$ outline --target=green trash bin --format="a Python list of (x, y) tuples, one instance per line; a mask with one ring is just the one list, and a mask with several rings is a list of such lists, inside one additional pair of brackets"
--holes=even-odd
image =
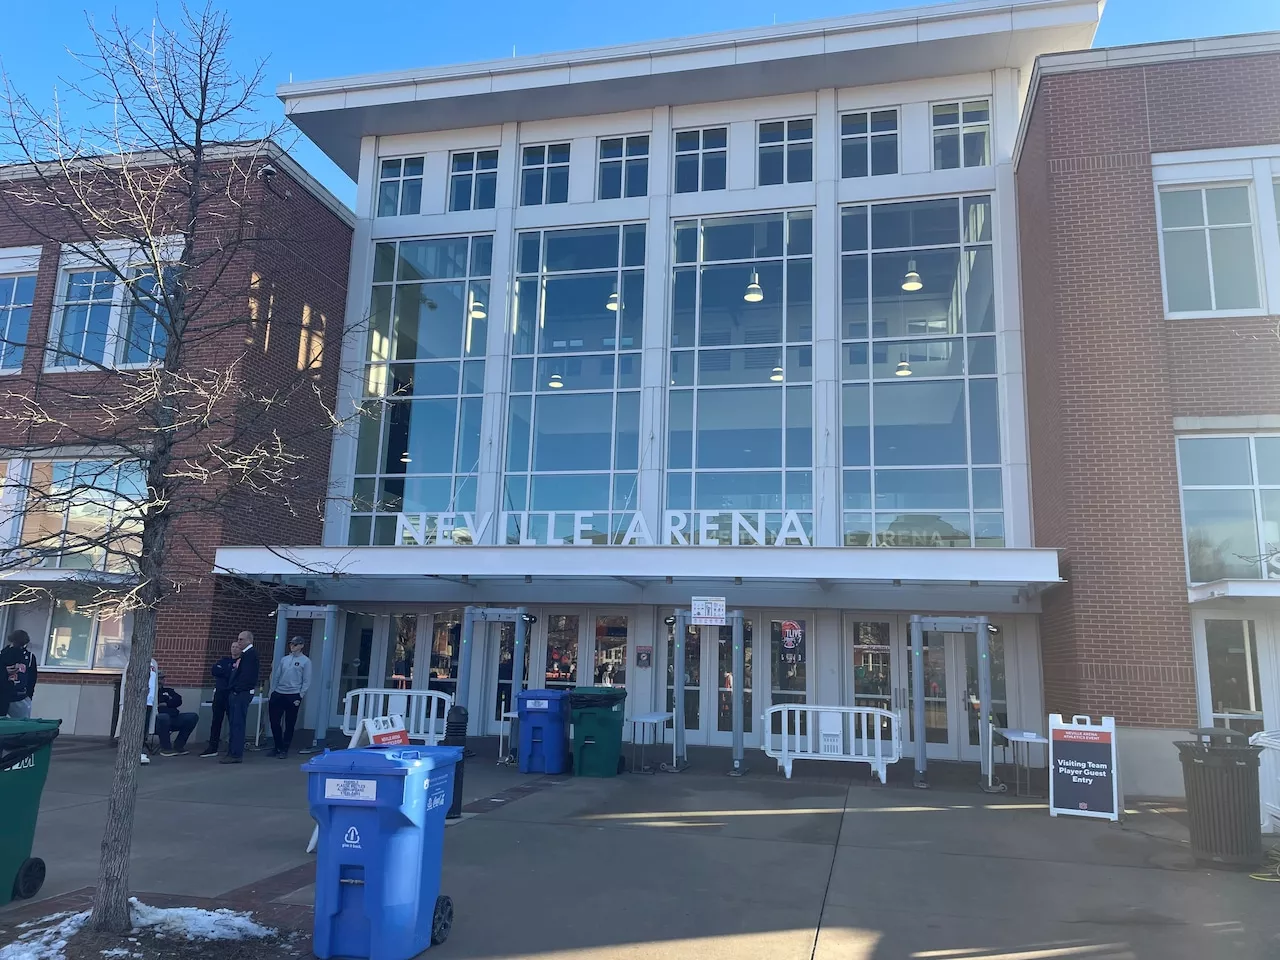
[(58, 736), (61, 720), (17, 720), (0, 718), (0, 810), (4, 811), (4, 827), (0, 832), (0, 906), (14, 899), (27, 899), (38, 893), (45, 879), (45, 863), (31, 855), (41, 796), (48, 772), (52, 742)]
[(618, 687), (578, 687), (571, 691), (570, 700), (573, 728), (573, 751), (574, 773), (579, 776), (596, 777), (613, 777), (622, 771), (622, 734), (624, 725), (626, 689)]

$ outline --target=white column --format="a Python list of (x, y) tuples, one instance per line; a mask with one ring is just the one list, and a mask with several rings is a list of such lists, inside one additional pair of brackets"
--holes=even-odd
[[(655, 688), (658, 673), (656, 636), (657, 608), (650, 605), (640, 605), (629, 609), (627, 663), (628, 691), (627, 716), (632, 716), (657, 710)], [(649, 668), (636, 667), (636, 650), (637, 646), (651, 646), (655, 652)], [(623, 735), (630, 739), (632, 733), (629, 724)]]
[(638, 483), (638, 503), (655, 542), (660, 538), (662, 509), (665, 502), (664, 482), (666, 402), (669, 374), (667, 355), (667, 317), (669, 300), (671, 243), (669, 219), (669, 158), (671, 154), (671, 120), (669, 107), (654, 108), (650, 144), (650, 195), (646, 242), (642, 380), (640, 419), (640, 469)]
[(368, 336), (372, 265), (374, 248), (372, 237), (373, 199), (377, 180), (377, 138), (365, 136), (361, 142), (357, 187), (356, 218), (352, 241), (340, 356), (340, 369), (337, 387), (336, 410), (340, 425), (335, 429), (330, 453), (329, 476), (322, 541), (327, 546), (347, 544), (357, 440), (364, 418), (356, 414), (362, 394), (362, 370)]
[(997, 360), (1005, 528), (1005, 542), (1008, 547), (1030, 547), (1033, 541), (1025, 377), (1017, 238), (1018, 234), (1015, 181), (1012, 155), (1019, 120), (1018, 71), (1003, 68), (994, 72), (992, 129), (996, 187), (993, 198), (993, 278), (996, 295)]
[(505, 534), (499, 524), (503, 471), (502, 457), (505, 445), (507, 384), (509, 374), (510, 330), (514, 307), (512, 278), (515, 270), (514, 209), (517, 194), (519, 155), (519, 132), (517, 123), (503, 124), (499, 154), (497, 193), (497, 224), (494, 236), (482, 422), (482, 441), (477, 480), (477, 524), (485, 513), (492, 513), (489, 527), (481, 543), (501, 543)]
[(839, 226), (837, 205), (839, 136), (835, 89), (818, 91), (815, 127), (815, 174), (816, 202), (814, 225), (813, 413), (814, 439), (814, 545), (832, 546), (841, 544), (839, 448), (837, 441), (840, 429), (839, 374), (840, 326), (838, 315)]
[(840, 610), (820, 609), (815, 612), (815, 618), (810, 633), (809, 669), (813, 671), (813, 703), (828, 706), (841, 704), (841, 659), (840, 650), (841, 614)]

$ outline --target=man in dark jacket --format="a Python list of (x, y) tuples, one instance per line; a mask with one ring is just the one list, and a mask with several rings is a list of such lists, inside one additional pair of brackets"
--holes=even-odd
[(237, 636), (241, 646), (240, 655), (235, 659), (229, 683), (228, 703), (229, 737), (228, 753), (219, 763), (241, 763), (243, 759), (248, 712), (259, 678), (259, 661), (252, 632), (243, 631)]
[(0, 697), (0, 704), (5, 708), (0, 713), (14, 719), (30, 719), (32, 700), (38, 677), (36, 658), (28, 649), (30, 638), (25, 630), (18, 629), (10, 633), (5, 647), (0, 653), (0, 683), (3, 687)]
[(231, 644), (230, 655), (220, 658), (211, 668), (211, 673), (214, 679), (214, 691), (211, 704), (211, 722), (208, 745), (200, 756), (204, 758), (218, 756), (223, 721), (228, 712), (229, 686), (235, 661), (240, 655), (240, 641), (238, 637)]

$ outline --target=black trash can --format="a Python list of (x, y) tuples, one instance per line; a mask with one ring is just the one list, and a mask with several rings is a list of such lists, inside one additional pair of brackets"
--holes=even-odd
[(1263, 857), (1259, 784), (1259, 759), (1262, 748), (1249, 745), (1245, 735), (1220, 728), (1193, 731), (1208, 739), (1176, 743), (1183, 768), (1192, 853), (1198, 862), (1209, 865), (1241, 869), (1253, 868), (1260, 864)]

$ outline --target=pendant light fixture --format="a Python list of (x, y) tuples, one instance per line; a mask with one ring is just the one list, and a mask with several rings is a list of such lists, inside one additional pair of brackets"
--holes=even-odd
[(547, 386), (551, 389), (559, 389), (563, 387), (563, 381), (561, 375), (558, 373), (554, 373), (549, 379)]
[(923, 285), (920, 275), (917, 271), (916, 266), (916, 261), (912, 258), (908, 264), (908, 270), (901, 285), (901, 289), (908, 292), (914, 292), (922, 289)]
[(401, 454), (399, 460), (403, 464), (408, 464), (412, 462), (412, 460), (407, 450)]
[(475, 320), (487, 319), (487, 311), (485, 305), (475, 295), (472, 291), (470, 295), (469, 318)]
[(751, 303), (761, 302), (764, 298), (763, 292), (759, 282), (758, 274), (754, 269), (751, 274), (751, 278), (743, 297), (744, 301)]
[(912, 375), (912, 371), (908, 360), (904, 354), (895, 371), (895, 376), (902, 377), (907, 377)]
[(615, 285), (615, 289), (610, 294), (606, 303), (606, 308), (610, 311), (615, 312), (619, 311), (620, 301), (619, 295)]
[(784, 379), (784, 369), (780, 366), (775, 366), (770, 377), (771, 382), (782, 382)]

